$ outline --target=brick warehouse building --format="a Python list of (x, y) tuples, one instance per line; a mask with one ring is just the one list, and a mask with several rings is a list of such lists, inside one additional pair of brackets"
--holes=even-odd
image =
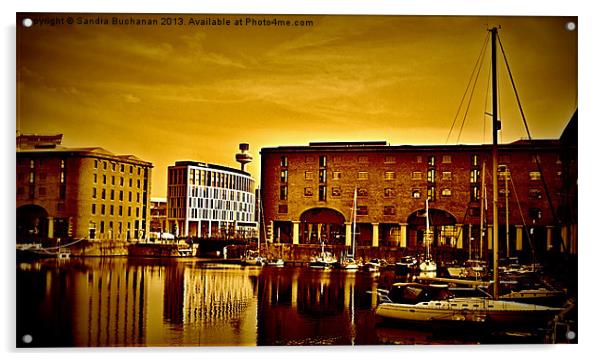
[[(429, 197), (429, 215), (435, 233), (434, 246), (468, 250), (475, 252), (492, 248), (492, 226), (491, 145), (415, 146), (390, 146), (383, 142), (311, 143), (307, 146), (282, 146), (261, 149), (261, 188), (263, 208), (269, 241), (287, 244), (314, 244), (351, 245), (352, 231), (352, 210), (354, 189), (358, 188), (358, 203), (356, 241), (359, 247), (386, 247), (408, 249), (422, 247), (425, 227), (425, 200)], [(541, 251), (555, 248), (572, 253), (577, 251), (577, 118), (576, 113), (560, 140), (519, 141), (498, 146), (500, 169), (509, 169), (508, 195), (510, 252), (529, 250), (531, 246)], [(503, 253), (506, 248), (505, 176), (503, 172), (499, 176), (499, 240)], [(484, 164), (488, 211), (484, 214), (484, 246), (480, 247), (482, 170)], [(554, 213), (550, 208), (547, 193), (550, 197)]]
[(141, 160), (132, 155), (115, 155), (102, 148), (69, 148), (61, 145), (62, 135), (50, 136), (22, 135), (17, 138), (16, 173), (17, 241), (24, 243), (43, 241), (48, 239), (65, 238), (96, 240), (128, 240), (145, 239), (149, 230), (149, 218), (150, 184), (152, 164)]

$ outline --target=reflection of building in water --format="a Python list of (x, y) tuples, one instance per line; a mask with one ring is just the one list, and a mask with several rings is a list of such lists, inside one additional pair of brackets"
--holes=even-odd
[(146, 341), (147, 320), (145, 316), (148, 296), (147, 286), (150, 270), (146, 269), (130, 267), (124, 262), (116, 263), (100, 260), (94, 270), (78, 274), (77, 285), (71, 288), (77, 301), (74, 304), (74, 320), (76, 332), (74, 332), (74, 344), (78, 346), (109, 346), (144, 345)]
[(239, 319), (253, 300), (254, 285), (248, 276), (238, 273), (230, 274), (226, 272), (220, 272), (216, 271), (210, 272), (197, 271), (195, 272), (186, 272), (184, 280), (185, 289), (184, 292), (184, 311), (183, 320), (185, 324), (201, 322), (219, 322)]
[(164, 300), (163, 305), (163, 316), (165, 321), (170, 323), (179, 325), (183, 323), (184, 295), (185, 270), (184, 267), (173, 266), (173, 267), (165, 267), (165, 282), (163, 297)]
[[(258, 286), (259, 313), (258, 318), (258, 345), (284, 345), (309, 344), (319, 340), (334, 344), (353, 344), (355, 336), (354, 324), (357, 299), (362, 296), (357, 292), (355, 275), (324, 273), (320, 272), (284, 274), (277, 272), (262, 272)], [(315, 339), (310, 341), (307, 335), (314, 335)]]

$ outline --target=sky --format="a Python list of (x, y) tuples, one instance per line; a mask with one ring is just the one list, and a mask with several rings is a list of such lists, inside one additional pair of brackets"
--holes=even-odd
[[(577, 53), (578, 17), (343, 16), (329, 15), (171, 15), (171, 19), (182, 17), (183, 25), (111, 25), (112, 19), (157, 19), (160, 24), (162, 15), (86, 14), (20, 14), (17, 18), (17, 110), (16, 131), (23, 134), (64, 134), (63, 145), (77, 147), (100, 146), (116, 154), (132, 154), (153, 164), (152, 196), (165, 197), (167, 167), (179, 160), (195, 160), (239, 168), (234, 158), (240, 142), (249, 143), (254, 160), (246, 168), (259, 182), (260, 148), (284, 145), (306, 145), (312, 141), (343, 141), (384, 140), (391, 144), (479, 144), (491, 142), (490, 113), (490, 44), (486, 48), (474, 91), (469, 88), (462, 107), (458, 110), (491, 26), (497, 25), (533, 138), (558, 138), (577, 107)], [(502, 128), (499, 141), (504, 144), (527, 136), (500, 53), (498, 67)], [(245, 24), (247, 18), (312, 22), (308, 25), (284, 27)], [(25, 16), (35, 20), (63, 19), (65, 25), (20, 25)], [(229, 19), (230, 25), (188, 25), (191, 16), (194, 20)], [(79, 16), (90, 20), (107, 19), (108, 25), (76, 24)], [(577, 26), (571, 31), (567, 25), (571, 21)], [(465, 105), (472, 92), (470, 108)], [(66, 24), (68, 16), (76, 23)]]

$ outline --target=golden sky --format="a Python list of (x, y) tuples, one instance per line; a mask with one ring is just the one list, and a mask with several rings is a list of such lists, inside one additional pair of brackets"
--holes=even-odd
[[(167, 167), (178, 160), (196, 160), (239, 168), (234, 158), (240, 142), (249, 142), (254, 160), (246, 169), (259, 181), (259, 148), (283, 145), (306, 145), (309, 141), (385, 140), (392, 144), (444, 144), (488, 32), (486, 28), (500, 24), (499, 34), (513, 73), (533, 138), (558, 138), (577, 106), (577, 29), (569, 31), (565, 24), (578, 21), (576, 17), (480, 17), (428, 16), (174, 15), (170, 18), (182, 17), (184, 25), (111, 25), (112, 19), (161, 19), (159, 15), (27, 14), (31, 19), (61, 22), (65, 24), (21, 26), (25, 14), (17, 15), (17, 131), (24, 133), (64, 133), (64, 146), (99, 146), (118, 154), (133, 154), (154, 164), (152, 196), (165, 197)], [(490, 63), (489, 46), (461, 135), (459, 131), (464, 113), (463, 107), (448, 144), (491, 143), (490, 118), (483, 115), (490, 110), (490, 96), (486, 96)], [(501, 144), (526, 136), (501, 54), (498, 62), (502, 119)], [(247, 18), (314, 22), (308, 26), (244, 25)], [(200, 22), (209, 19), (230, 19), (230, 25), (188, 25), (191, 17)], [(107, 19), (108, 25), (76, 24), (79, 16), (89, 20)], [(66, 24), (70, 15), (75, 24)]]

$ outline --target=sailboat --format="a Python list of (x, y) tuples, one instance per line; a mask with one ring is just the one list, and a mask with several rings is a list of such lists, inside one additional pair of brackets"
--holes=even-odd
[(426, 252), (425, 257), (421, 263), (419, 264), (419, 268), (421, 272), (436, 273), (437, 269), (437, 265), (430, 254), (430, 246), (432, 242), (432, 232), (430, 229), (429, 216), (428, 197), (425, 202), (426, 206), (426, 229), (424, 235), (424, 239)]
[(354, 191), (354, 196), (352, 212), (352, 233), (351, 252), (347, 254), (346, 258), (340, 262), (340, 267), (347, 271), (356, 271), (359, 269), (359, 265), (355, 259), (355, 244), (356, 222), (357, 200), (357, 187)]
[(320, 255), (316, 257), (312, 257), (309, 264), (311, 268), (326, 269), (330, 269), (337, 264), (337, 259), (333, 256), (331, 252), (325, 251), (324, 245), (324, 241), (321, 241), (321, 251)]
[(492, 154), (493, 164), (493, 282), (493, 297), (456, 297), (449, 289), (447, 285), (427, 285), (415, 283), (396, 283), (389, 291), (379, 291), (379, 297), (383, 302), (377, 306), (376, 315), (385, 318), (407, 321), (457, 323), (481, 324), (486, 322), (496, 326), (526, 324), (532, 327), (540, 322), (545, 322), (551, 320), (553, 316), (559, 313), (563, 309), (504, 300), (500, 300), (499, 293), (500, 282), (498, 268), (498, 254), (499, 250), (497, 201), (498, 197), (497, 176), (498, 169), (497, 160), (497, 133), (500, 128), (497, 118), (497, 87), (496, 54), (497, 28), (493, 27), (490, 31), (492, 42), (492, 100), (493, 136)]

